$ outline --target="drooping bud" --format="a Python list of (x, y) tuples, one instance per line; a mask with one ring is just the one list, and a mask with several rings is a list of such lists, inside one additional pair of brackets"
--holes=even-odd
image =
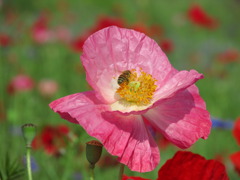
[(87, 160), (88, 160), (90, 164), (90, 168), (92, 168), (93, 169), (96, 163), (97, 163), (100, 158), (102, 153), (102, 149), (103, 145), (98, 141), (97, 140), (93, 140), (86, 143), (86, 154)]
[(25, 124), (22, 126), (22, 130), (23, 136), (26, 144), (26, 148), (27, 147), (31, 148), (31, 144), (36, 134), (36, 126), (33, 124)]

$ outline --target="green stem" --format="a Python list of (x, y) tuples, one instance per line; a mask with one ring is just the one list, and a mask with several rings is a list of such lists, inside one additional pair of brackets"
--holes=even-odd
[(28, 176), (28, 180), (32, 180), (32, 176), (31, 165), (31, 148), (29, 147), (27, 147), (26, 160), (27, 158), (27, 166)]
[(124, 171), (124, 164), (120, 164), (119, 175), (119, 179), (117, 180), (122, 180), (122, 178)]
[(90, 167), (90, 180), (94, 180), (94, 167)]

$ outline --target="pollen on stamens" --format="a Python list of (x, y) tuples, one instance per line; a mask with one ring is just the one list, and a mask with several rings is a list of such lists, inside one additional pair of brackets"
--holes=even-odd
[(153, 76), (141, 70), (140, 71), (138, 74), (134, 68), (132, 71), (131, 69), (131, 74), (129, 78), (127, 79), (130, 81), (120, 84), (120, 86), (116, 92), (121, 97), (124, 102), (128, 102), (129, 104), (140, 105), (138, 106), (144, 105), (150, 105), (153, 98), (154, 92), (156, 91), (157, 85), (155, 85), (156, 79), (152, 77)]

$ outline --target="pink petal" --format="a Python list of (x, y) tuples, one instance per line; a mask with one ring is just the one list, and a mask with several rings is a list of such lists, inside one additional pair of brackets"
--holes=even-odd
[(149, 122), (159, 131), (170, 141), (176, 145), (181, 148), (188, 148), (200, 138), (206, 139), (210, 133), (211, 125), (210, 117), (208, 111), (206, 111), (204, 102), (199, 95), (197, 87), (193, 85), (186, 90), (178, 92), (174, 97), (167, 99), (161, 101), (155, 108), (151, 109), (146, 113), (144, 115)]
[(90, 36), (86, 41), (83, 47), (83, 53), (81, 59), (86, 70), (87, 78), (88, 83), (91, 85), (96, 92), (99, 92), (98, 97), (99, 97), (106, 102), (111, 103), (115, 102), (115, 91), (111, 84), (111, 79), (117, 79), (121, 72), (125, 70), (129, 70), (139, 68), (148, 73), (153, 75), (157, 79), (159, 84), (162, 82), (171, 70), (172, 67), (169, 62), (166, 56), (155, 41), (146, 36), (142, 33), (132, 30), (121, 28), (114, 26), (109, 27), (99, 31)]
[(123, 175), (122, 180), (151, 180), (149, 179), (142, 178), (140, 177), (136, 177)]
[(159, 100), (171, 97), (172, 96), (179, 91), (185, 89), (190, 86), (192, 85), (198, 80), (203, 78), (203, 75), (194, 70), (186, 71), (182, 71), (178, 72), (175, 70), (173, 70), (172, 73), (169, 73), (170, 78), (166, 78), (165, 82), (161, 84), (159, 88), (155, 94), (154, 97), (155, 100)]
[(158, 148), (156, 144), (146, 128), (144, 123), (142, 117), (138, 115), (124, 116), (116, 112), (114, 113), (108, 111), (108, 106), (100, 103), (96, 96), (95, 92), (91, 91), (87, 91), (89, 92), (80, 93), (67, 96), (57, 100), (51, 103), (50, 106), (53, 110), (61, 115), (65, 119), (71, 122), (75, 123), (79, 123), (86, 131), (89, 135), (94, 137), (100, 140), (110, 154), (118, 156), (120, 162), (127, 165), (130, 169), (134, 171), (145, 172), (153, 170), (158, 164), (160, 159), (160, 156)]

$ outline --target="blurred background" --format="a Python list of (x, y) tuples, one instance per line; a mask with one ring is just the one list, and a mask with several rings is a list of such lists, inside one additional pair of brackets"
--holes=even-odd
[[(85, 180), (88, 176), (88, 165), (85, 155), (85, 143), (91, 139), (80, 126), (68, 122), (62, 119), (47, 106), (51, 101), (67, 95), (92, 89), (85, 80), (85, 73), (80, 61), (83, 43), (90, 34), (105, 27), (112, 25), (133, 29), (144, 33), (154, 39), (167, 55), (173, 66), (179, 70), (194, 69), (204, 74), (205, 78), (197, 83), (201, 95), (206, 102), (207, 108), (211, 115), (214, 123), (211, 134), (207, 140), (200, 140), (188, 150), (201, 155), (208, 159), (217, 159), (225, 165), (230, 179), (238, 179), (239, 177), (229, 156), (240, 149), (232, 133), (232, 128), (239, 115), (240, 93), (239, 73), (240, 69), (240, 25), (239, 21), (240, 13), (240, 0), (214, 1), (205, 0), (194, 1), (190, 0), (179, 1), (175, 0), (164, 1), (150, 0), (124, 0), (120, 1), (114, 0), (44, 0), (40, 1), (20, 0), (0, 0), (0, 117), (0, 176), (11, 177), (11, 173), (7, 169), (12, 168), (21, 171), (25, 166), (25, 147), (21, 132), (21, 126), (26, 123), (34, 123), (37, 127), (37, 135), (33, 142), (32, 163), (34, 179)], [(156, 179), (158, 169), (179, 150), (160, 135), (156, 133), (155, 138), (159, 145), (161, 153), (161, 161), (158, 167), (154, 171), (142, 174), (130, 171), (126, 168), (125, 173), (134, 176), (139, 176), (151, 179)], [(110, 179), (118, 174), (118, 164), (115, 157), (110, 156), (104, 149), (102, 157), (96, 168), (96, 179)], [(20, 177), (11, 179), (22, 179)]]

